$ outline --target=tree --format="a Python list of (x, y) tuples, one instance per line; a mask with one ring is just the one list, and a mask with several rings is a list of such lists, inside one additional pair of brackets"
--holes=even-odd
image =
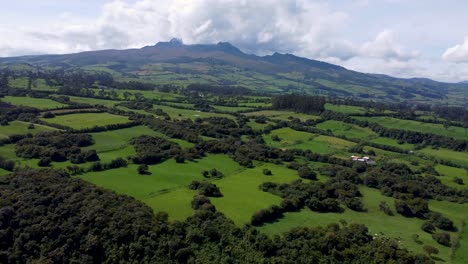
[(47, 157), (42, 157), (38, 162), (38, 166), (41, 167), (46, 167), (50, 166), (51, 160), (52, 162), (51, 158)]
[(263, 174), (269, 176), (273, 175), (272, 174), (271, 170), (265, 168), (264, 170), (263, 168)]
[(306, 179), (313, 180), (317, 180), (316, 173), (311, 170), (308, 166), (302, 166), (298, 169), (298, 173), (299, 177)]
[(28, 129), (35, 129), (35, 128), (34, 124), (30, 123), (27, 128)]
[(445, 246), (450, 247), (451, 245), (451, 238), (449, 233), (445, 232), (440, 232), (442, 233), (436, 233), (432, 234), (433, 239), (440, 244)]
[(144, 164), (142, 164), (138, 166), (137, 171), (140, 175), (143, 175), (148, 174), (148, 169), (149, 169), (148, 165)]
[(436, 227), (431, 223), (427, 221), (426, 222), (425, 221), (421, 227), (422, 230), (428, 233), (433, 233), (436, 229)]
[(423, 248), (424, 251), (431, 257), (432, 254), (438, 254), (439, 252), (440, 251), (436, 248), (430, 245), (424, 245)]

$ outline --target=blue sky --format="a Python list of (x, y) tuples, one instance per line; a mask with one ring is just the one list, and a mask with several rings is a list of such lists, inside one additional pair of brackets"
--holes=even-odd
[(455, 82), (468, 79), (468, 2), (452, 0), (441, 1), (429, 0), (347, 0), (318, 1), (304, 0), (127, 0), (93, 0), (69, 1), (47, 0), (35, 1), (18, 0), (4, 2), (0, 11), (0, 33), (4, 36), (0, 40), (0, 56), (53, 53), (64, 53), (113, 48), (119, 49), (140, 47), (176, 37), (181, 38), (186, 43), (215, 43), (219, 41), (229, 41), (246, 52), (263, 55), (275, 52), (292, 53), (341, 65), (351, 69), (365, 72), (382, 73), (402, 77), (429, 77), (437, 80)]

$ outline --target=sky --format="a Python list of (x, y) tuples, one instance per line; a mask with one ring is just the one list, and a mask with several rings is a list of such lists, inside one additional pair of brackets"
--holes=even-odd
[(337, 64), (356, 71), (386, 74), (403, 78), (421, 77), (450, 82), (468, 81), (468, 1), (464, 0), (292, 0), (78, 0), (18, 0), (12, 1), (0, 0), (2, 7), (0, 11), (0, 57), (39, 54), (61, 54), (92, 50), (137, 48), (176, 38), (182, 39), (185, 44), (229, 42), (248, 53), (266, 55), (276, 52), (287, 53)]

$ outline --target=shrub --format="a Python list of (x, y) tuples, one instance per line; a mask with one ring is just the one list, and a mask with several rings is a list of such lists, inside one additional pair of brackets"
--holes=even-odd
[(428, 233), (433, 233), (436, 229), (436, 227), (431, 223), (427, 221), (426, 222), (425, 221), (421, 227), (422, 230)]
[(391, 209), (389, 205), (384, 201), (381, 201), (379, 205), (379, 209), (385, 213), (386, 214), (393, 217), (394, 213)]
[(424, 245), (423, 248), (423, 249), (430, 257), (433, 254), (438, 254), (439, 252), (440, 251), (436, 248), (432, 246), (428, 245)]
[(450, 234), (445, 232), (440, 232), (442, 233), (436, 233), (432, 234), (433, 239), (440, 244), (445, 246), (450, 247), (451, 245), (451, 239)]
[(39, 161), (38, 162), (38, 166), (41, 167), (46, 167), (50, 166), (51, 162), (52, 162), (51, 158), (47, 157), (41, 157)]
[(219, 189), (216, 185), (209, 182), (191, 181), (193, 182), (189, 185), (189, 189), (194, 190), (198, 190), (200, 195), (202, 195), (210, 197), (221, 197), (223, 196)]
[(35, 129), (35, 128), (34, 124), (30, 123), (27, 128), (28, 129)]
[(137, 171), (140, 175), (148, 174), (148, 169), (149, 169), (148, 165), (144, 164), (142, 164), (138, 166)]
[(458, 177), (454, 177), (453, 182), (454, 182), (460, 185), (464, 185), (464, 183), (463, 179), (462, 179)]
[(395, 203), (396, 211), (400, 214), (407, 217), (413, 217), (424, 218), (426, 213), (430, 212), (429, 211), (428, 205), (427, 201), (421, 198), (413, 198), (415, 199), (400, 200), (396, 200)]
[(356, 197), (348, 199), (345, 200), (345, 202), (346, 206), (352, 210), (361, 212), (366, 211), (364, 204), (360, 198)]
[(298, 169), (298, 173), (299, 177), (306, 179), (313, 180), (317, 180), (316, 173), (311, 170), (308, 166), (302, 166)]
[(272, 174), (271, 170), (267, 169), (263, 169), (263, 174), (269, 176), (273, 175)]
[(50, 112), (47, 112), (43, 114), (43, 118), (53, 118), (56, 116), (54, 114)]

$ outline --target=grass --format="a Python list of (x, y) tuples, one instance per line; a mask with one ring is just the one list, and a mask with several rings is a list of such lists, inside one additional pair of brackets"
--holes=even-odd
[(2, 138), (6, 138), (12, 135), (25, 134), (32, 133), (30, 134), (35, 134), (40, 132), (53, 131), (58, 129), (47, 126), (38, 124), (34, 124), (34, 129), (28, 129), (28, 127), (30, 123), (21, 121), (14, 120), (16, 121), (12, 121), (8, 123), (10, 124), (6, 126), (0, 126), (0, 139)]
[(1, 168), (0, 169), (0, 176), (4, 176), (12, 172), (5, 170)]
[(102, 105), (106, 107), (113, 107), (118, 103), (120, 103), (120, 101), (112, 100), (108, 100), (92, 98), (85, 97), (69, 96), (70, 100), (70, 101), (83, 104), (96, 105)]
[(396, 147), (406, 150), (412, 150), (414, 149), (414, 145), (413, 144), (405, 143), (400, 144), (397, 140), (389, 138), (383, 137), (376, 137), (378, 138), (371, 139), (370, 142), (371, 142), (384, 145)]
[(253, 130), (257, 130), (257, 131), (265, 129), (268, 125), (272, 125), (274, 123), (270, 121), (269, 121), (264, 124), (258, 123), (254, 121), (251, 121), (247, 122), (247, 125), (251, 127)]
[[(438, 248), (440, 252), (437, 256), (445, 261), (449, 261), (451, 249), (437, 244), (432, 238), (430, 234), (423, 232), (420, 228), (424, 221), (416, 218), (406, 218), (400, 215), (388, 216), (379, 210), (379, 205), (380, 201), (386, 201), (389, 205), (393, 206), (394, 202), (393, 198), (381, 195), (378, 190), (362, 187), (361, 191), (365, 205), (368, 210), (367, 212), (356, 212), (346, 208), (343, 214), (331, 213), (320, 213), (314, 212), (306, 208), (299, 212), (286, 213), (285, 217), (274, 223), (265, 225), (259, 228), (261, 231), (271, 235), (283, 232), (295, 227), (304, 226), (314, 227), (315, 226), (324, 226), (330, 223), (337, 223), (342, 219), (349, 223), (361, 223), (366, 225), (369, 229), (370, 233), (375, 234), (383, 233), (385, 236), (395, 238), (400, 241), (402, 246), (412, 251), (423, 253), (422, 249), (423, 245), (430, 245)], [(468, 204), (457, 204), (446, 202), (430, 201), (430, 208), (435, 211), (440, 212), (454, 220), (456, 225), (460, 227), (460, 219), (467, 216), (468, 212)], [(411, 236), (416, 233), (423, 244), (417, 244)], [(456, 236), (456, 232), (451, 235)]]
[(76, 114), (72, 114), (57, 116), (53, 118), (47, 119), (42, 118), (43, 121), (50, 123), (62, 125), (76, 129), (90, 128), (96, 126), (102, 126), (114, 124), (120, 124), (129, 122), (128, 117), (122, 116), (106, 113), (78, 113)]
[(327, 103), (325, 105), (325, 109), (330, 111), (343, 113), (350, 114), (363, 114), (367, 112), (364, 107), (355, 106), (343, 105), (338, 105)]
[(468, 220), (466, 219), (465, 218), (462, 231), (460, 233), (458, 244), (454, 250), (452, 254), (452, 263), (468, 263), (468, 251), (465, 249), (468, 248), (468, 228), (467, 223), (468, 225)]
[(430, 133), (443, 136), (466, 140), (468, 137), (468, 135), (464, 128), (460, 127), (451, 126), (446, 128), (441, 124), (437, 124), (427, 123), (416, 121), (399, 119), (395, 118), (387, 117), (354, 117), (357, 119), (377, 123), (385, 127), (389, 128), (405, 130), (414, 131), (424, 133)]
[(167, 193), (164, 193), (154, 197), (148, 198), (143, 200), (143, 202), (150, 206), (155, 212), (165, 212), (169, 214), (169, 221), (179, 220), (183, 220), (192, 215), (193, 211), (191, 207), (191, 202), (193, 198), (198, 192), (187, 188), (180, 188)]
[(465, 184), (468, 184), (468, 174), (467, 170), (448, 166), (444, 165), (438, 164), (434, 166), (435, 170), (442, 176), (437, 178), (441, 180), (441, 182), (445, 185), (459, 189), (467, 189), (466, 185), (460, 185), (452, 181), (456, 177), (460, 178), (464, 180)]
[(318, 116), (305, 114), (288, 111), (268, 110), (264, 110), (262, 111), (258, 111), (245, 113), (243, 114), (249, 117), (262, 116), (264, 116), (269, 117), (273, 119), (282, 120), (287, 120), (291, 117), (301, 119), (299, 120), (304, 121), (310, 119), (316, 120), (320, 117)]
[[(224, 197), (218, 198), (209, 198), (217, 209), (225, 214), (229, 218), (233, 220), (239, 226), (249, 223), (252, 215), (257, 211), (281, 202), (281, 198), (272, 194), (264, 192), (259, 189), (259, 185), (266, 182), (286, 183), (298, 179), (297, 172), (286, 168), (284, 166), (271, 164), (263, 164), (252, 169), (247, 169), (237, 174), (225, 177), (221, 180), (213, 181), (219, 188)], [(265, 168), (271, 169), (273, 176), (268, 176), (262, 175)]]
[(330, 130), (336, 135), (346, 136), (347, 138), (362, 139), (368, 139), (368, 138), (377, 136), (378, 135), (371, 130), (367, 128), (361, 128), (361, 127), (339, 121), (331, 120), (317, 124), (316, 127), (320, 129), (326, 130)]
[(60, 103), (50, 99), (26, 97), (6, 96), (3, 98), (1, 98), (1, 101), (9, 103), (14, 105), (21, 106), (27, 106), (39, 109), (40, 110), (48, 110), (60, 108), (67, 106), (67, 105)]
[[(99, 172), (92, 172), (79, 176), (85, 180), (91, 182), (99, 186), (113, 190), (118, 193), (125, 194), (144, 201), (162, 194), (176, 190), (180, 188), (184, 188), (191, 183), (192, 180), (204, 180), (201, 171), (216, 168), (221, 171), (226, 175), (232, 174), (239, 170), (240, 166), (226, 155), (211, 155), (193, 162), (187, 161), (183, 164), (177, 164), (173, 158), (160, 164), (149, 166), (150, 175), (139, 175), (137, 172), (138, 165), (131, 164), (127, 167)], [(169, 210), (168, 214), (174, 213)], [(178, 208), (173, 208), (173, 210), (178, 210)]]
[(234, 116), (227, 114), (221, 114), (208, 112), (204, 112), (197, 110), (184, 109), (176, 108), (164, 105), (154, 105), (154, 109), (160, 109), (167, 113), (173, 119), (194, 119), (198, 118), (217, 117), (224, 117), (234, 119)]
[(241, 106), (234, 107), (226, 106), (212, 105), (213, 108), (219, 111), (229, 112), (233, 113), (241, 111), (251, 110), (254, 108)]
[[(262, 136), (267, 144), (273, 147), (288, 149), (295, 148), (304, 149), (308, 149), (314, 152), (322, 154), (343, 154), (343, 151), (352, 146), (356, 144), (355, 143), (338, 138), (314, 134), (312, 133), (297, 131), (290, 128), (280, 128), (282, 129), (272, 130), (270, 134)], [(272, 141), (272, 136), (274, 135), (278, 136), (282, 141)]]
[(443, 148), (433, 149), (430, 147), (428, 147), (417, 151), (417, 153), (421, 153), (427, 156), (431, 156), (439, 160), (446, 160), (462, 166), (468, 167), (468, 152), (459, 152)]

